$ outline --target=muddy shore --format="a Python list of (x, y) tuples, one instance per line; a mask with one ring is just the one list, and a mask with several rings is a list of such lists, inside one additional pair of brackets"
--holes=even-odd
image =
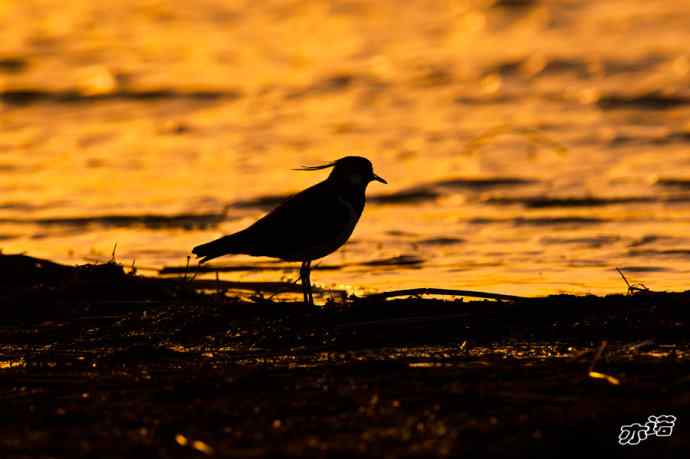
[[(147, 278), (115, 263), (71, 267), (20, 255), (1, 255), (0, 392), (3, 398), (0, 427), (0, 456), (5, 457), (354, 457), (422, 457), (437, 456), (550, 457), (574, 454), (578, 447), (611, 457), (678, 457), (690, 447), (685, 425), (690, 413), (690, 293), (640, 291), (603, 297), (564, 295), (509, 301), (409, 297), (400, 299), (350, 298), (330, 301), (325, 307), (310, 309), (298, 303), (271, 301), (261, 294), (248, 301), (234, 296), (231, 286), (187, 278)], [(651, 437), (637, 446), (619, 446), (618, 439), (621, 424), (644, 423), (649, 415), (672, 414), (679, 418), (671, 438)]]

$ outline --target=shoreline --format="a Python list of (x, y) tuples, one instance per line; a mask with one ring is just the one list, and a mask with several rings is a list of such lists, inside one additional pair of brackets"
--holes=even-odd
[[(582, 442), (610, 457), (670, 457), (690, 448), (690, 439), (682, 433), (683, 414), (690, 412), (687, 390), (690, 371), (690, 292), (672, 293), (641, 291), (605, 297), (558, 295), (509, 301), (422, 298), (350, 298), (315, 309), (296, 302), (275, 302), (257, 296), (249, 302), (214, 291), (213, 284), (184, 284), (177, 280), (141, 277), (114, 263), (70, 267), (21, 255), (3, 257), (0, 332), (0, 378), (6, 422), (0, 428), (0, 455), (19, 458), (40, 454), (56, 457), (177, 457), (202, 456), (341, 457), (421, 457), (487, 453), (500, 457), (550, 457)], [(661, 414), (679, 416), (678, 430), (671, 438), (652, 438), (632, 450), (617, 445), (618, 427)], [(211, 290), (207, 294), (196, 290), (201, 285)]]

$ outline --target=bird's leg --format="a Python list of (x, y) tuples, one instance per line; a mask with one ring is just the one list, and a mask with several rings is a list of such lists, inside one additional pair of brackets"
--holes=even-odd
[(308, 278), (309, 262), (307, 261), (303, 261), (300, 270), (300, 275), (303, 291), (305, 304), (311, 305), (309, 291), (309, 282)]

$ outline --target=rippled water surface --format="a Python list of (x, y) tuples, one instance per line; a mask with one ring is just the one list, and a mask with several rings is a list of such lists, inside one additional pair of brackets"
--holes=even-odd
[[(364, 291), (417, 287), (465, 288), (531, 295), (558, 292), (622, 292), (625, 287), (615, 268), (653, 289), (686, 289), (690, 263), (690, 2), (609, 1), (287, 2), (178, 1), (58, 2), (32, 0), (0, 3), (0, 247), (6, 253), (22, 252), (70, 263), (109, 259), (116, 243), (118, 260), (150, 273), (166, 267), (183, 267), (192, 246), (245, 227), (283, 198), (324, 178), (326, 172), (295, 172), (290, 169), (352, 154), (367, 155), (390, 185), (371, 184), (366, 211), (349, 244), (323, 261), (312, 277), (319, 285)], [(244, 281), (295, 279), (295, 269), (263, 259), (227, 257), (222, 278)]]

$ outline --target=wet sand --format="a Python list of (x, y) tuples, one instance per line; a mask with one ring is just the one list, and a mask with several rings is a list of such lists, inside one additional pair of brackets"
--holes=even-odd
[[(224, 293), (224, 285), (195, 284), (183, 279), (144, 278), (114, 263), (73, 268), (23, 256), (2, 256), (2, 316), (0, 330), (0, 385), (3, 395), (0, 453), (3, 457), (293, 457), (415, 457), (472, 455), (500, 457), (555, 457), (584, 446), (590, 453), (616, 457), (678, 457), (690, 449), (684, 423), (690, 412), (690, 344), (688, 337), (690, 293), (658, 293), (642, 290), (604, 297), (555, 296), (502, 302), (424, 298), (331, 300), (324, 308), (308, 308), (301, 304), (268, 300), (265, 293), (247, 301)], [(620, 425), (644, 421), (653, 414), (674, 414), (680, 419), (671, 438), (650, 438), (637, 447), (617, 445)]]

